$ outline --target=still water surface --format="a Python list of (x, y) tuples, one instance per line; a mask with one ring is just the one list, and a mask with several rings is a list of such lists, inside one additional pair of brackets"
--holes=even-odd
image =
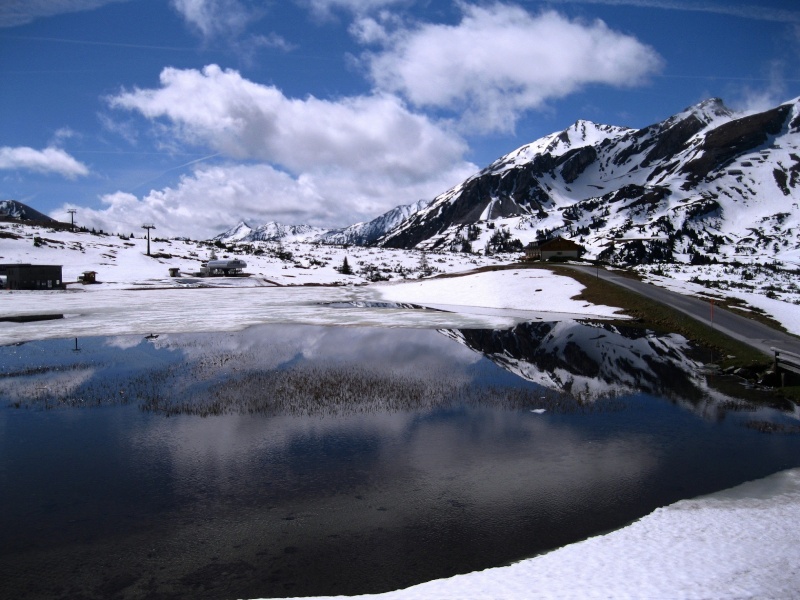
[[(55, 340), (0, 347), (0, 596), (26, 598), (93, 598), (268, 597), (379, 592), (514, 561), (621, 526), (665, 504), (800, 465), (800, 439), (791, 413), (716, 392), (682, 340), (601, 324), (571, 323), (523, 325), (508, 331), (446, 331), (265, 325), (238, 333)], [(760, 433), (757, 424), (774, 423), (781, 433)]]

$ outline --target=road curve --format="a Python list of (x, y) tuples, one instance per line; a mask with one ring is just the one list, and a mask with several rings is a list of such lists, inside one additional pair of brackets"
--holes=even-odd
[(717, 330), (770, 356), (774, 355), (772, 348), (800, 354), (800, 339), (784, 333), (770, 327), (714, 305), (712, 322), (712, 308), (709, 300), (681, 294), (650, 284), (628, 278), (606, 270), (589, 266), (567, 265), (571, 268), (578, 270), (615, 284), (680, 311), (688, 316)]

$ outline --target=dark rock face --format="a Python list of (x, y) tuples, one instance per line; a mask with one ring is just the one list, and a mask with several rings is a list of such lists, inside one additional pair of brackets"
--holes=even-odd
[(642, 163), (643, 166), (647, 166), (653, 163), (674, 155), (684, 148), (685, 143), (693, 136), (704, 128), (706, 124), (694, 115), (679, 122), (674, 126), (664, 131), (657, 137), (656, 141)]
[(783, 127), (792, 107), (787, 104), (768, 111), (725, 123), (708, 133), (701, 147), (703, 154), (686, 165), (681, 171), (690, 175), (690, 181), (696, 181), (708, 177), (711, 171), (723, 167), (740, 154), (763, 145), (770, 135), (777, 135)]
[(566, 183), (573, 183), (584, 171), (587, 167), (597, 160), (598, 154), (593, 146), (587, 146), (578, 148), (563, 155), (558, 163), (563, 163), (561, 170), (561, 175)]
[(544, 159), (501, 173), (493, 173), (471, 179), (464, 183), (459, 198), (459, 202), (444, 203), (413, 215), (405, 224), (404, 229), (385, 241), (382, 245), (395, 248), (410, 248), (454, 225), (466, 225), (479, 221), (491, 203), (486, 218), (491, 219), (521, 215), (541, 211), (545, 205), (551, 204), (550, 197), (537, 178), (545, 168), (553, 169), (553, 160)]

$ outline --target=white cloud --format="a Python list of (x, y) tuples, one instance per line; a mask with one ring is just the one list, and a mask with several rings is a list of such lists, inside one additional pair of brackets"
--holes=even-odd
[(127, 1), (129, 0), (1, 0), (0, 5), (0, 27), (14, 27), (31, 22), (39, 18), (53, 16), (59, 14), (91, 10), (110, 3)]
[(48, 145), (58, 147), (62, 145), (64, 141), (77, 137), (81, 135), (69, 127), (62, 127), (55, 131), (55, 132)]
[(294, 49), (294, 45), (281, 36), (274, 32), (254, 34), (246, 34), (246, 30), (251, 23), (262, 18), (268, 10), (256, 0), (171, 0), (171, 4), (193, 30), (201, 35), (206, 42), (221, 41), (227, 44), (242, 64), (251, 65), (262, 50), (266, 48), (287, 52)]
[(289, 224), (311, 224), (323, 226), (341, 226), (372, 218), (389, 208), (421, 198), (430, 198), (474, 172), (474, 165), (464, 165), (447, 171), (434, 178), (400, 187), (378, 173), (373, 176), (356, 177), (350, 172), (304, 173), (296, 177), (265, 164), (200, 166), (192, 174), (183, 176), (177, 186), (151, 192), (140, 198), (127, 192), (117, 192), (100, 198), (106, 207), (99, 209), (80, 208), (82, 225), (110, 232), (130, 233), (146, 222), (153, 222), (162, 236), (188, 236), (204, 239), (220, 233), (243, 218), (255, 226), (273, 220)]
[(396, 97), (389, 95), (359, 96), (330, 101), (309, 97), (302, 99), (287, 98), (277, 87), (258, 84), (245, 79), (237, 72), (209, 65), (203, 71), (168, 68), (161, 73), (161, 88), (125, 92), (108, 100), (113, 107), (137, 111), (149, 119), (168, 122), (170, 135), (194, 144), (205, 145), (233, 159), (256, 159), (280, 165), (296, 175), (309, 171), (346, 171), (360, 176), (377, 172), (399, 184), (431, 177), (459, 162), (467, 148), (463, 139), (442, 129), (424, 116), (412, 113)]
[(364, 59), (377, 89), (401, 94), (418, 107), (449, 110), (462, 115), (462, 124), (472, 130), (489, 131), (512, 131), (516, 120), (523, 111), (542, 108), (548, 100), (561, 98), (591, 84), (630, 86), (643, 83), (646, 77), (659, 69), (662, 61), (655, 51), (632, 37), (613, 31), (600, 20), (589, 23), (571, 20), (551, 10), (535, 16), (518, 7), (500, 4), (485, 6), (464, 5), (462, 20), (457, 25), (425, 24), (381, 32), (376, 29), (377, 21), (364, 22), (354, 30), (360, 40), (380, 42), (383, 47), (381, 51), (365, 54)]
[(98, 220), (93, 226), (115, 231), (115, 223), (149, 220), (176, 235), (210, 236), (244, 218), (259, 224), (272, 220), (293, 224), (305, 223), (334, 227), (370, 219), (400, 204), (432, 198), (475, 172), (477, 167), (463, 158), (468, 146), (461, 137), (440, 127), (425, 116), (413, 113), (396, 97), (388, 94), (321, 100), (310, 96), (303, 99), (287, 98), (278, 88), (249, 81), (236, 72), (211, 65), (201, 70), (164, 69), (159, 88), (127, 91), (109, 99), (111, 107), (133, 111), (153, 121), (165, 142), (178, 141), (208, 148), (222, 157), (251, 164), (199, 165), (175, 187), (149, 193), (142, 198), (120, 193), (104, 197), (107, 207), (91, 215)]
[(785, 64), (781, 61), (772, 61), (768, 67), (768, 72), (761, 86), (746, 85), (735, 92), (731, 104), (736, 109), (745, 113), (761, 112), (773, 108), (787, 100), (788, 90), (784, 76)]
[(236, 36), (242, 33), (250, 22), (259, 16), (257, 11), (247, 8), (238, 0), (172, 0), (171, 4), (184, 18), (191, 26), (195, 28), (206, 38), (212, 38), (218, 36)]
[(54, 147), (49, 147), (42, 150), (38, 150), (28, 147), (0, 147), (0, 169), (7, 170), (25, 170), (46, 173), (56, 173), (71, 179), (89, 174), (89, 169), (82, 163), (78, 161), (62, 149)]
[(247, 44), (255, 49), (264, 48), (273, 48), (288, 52), (294, 49), (294, 45), (290, 43), (283, 37), (273, 32), (263, 35), (254, 35), (247, 40)]
[(344, 10), (357, 15), (370, 13), (383, 8), (395, 5), (405, 5), (409, 4), (414, 0), (302, 0), (302, 4), (306, 5), (315, 14), (319, 16), (328, 16), (335, 10)]

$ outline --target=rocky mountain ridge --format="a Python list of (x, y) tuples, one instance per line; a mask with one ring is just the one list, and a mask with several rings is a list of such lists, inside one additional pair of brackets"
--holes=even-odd
[(589, 255), (629, 264), (647, 262), (708, 260), (745, 255), (800, 261), (800, 98), (760, 113), (737, 116), (715, 97), (660, 122), (638, 130), (583, 121), (515, 150), (441, 195), (380, 239), (377, 244), (388, 247), (455, 250), (466, 240), (484, 241), (489, 229), (502, 228), (523, 244), (543, 235), (561, 234), (587, 245)]
[(398, 206), (367, 222), (361, 222), (344, 228), (328, 229), (306, 225), (287, 225), (271, 222), (257, 228), (253, 228), (243, 221), (211, 239), (227, 243), (263, 241), (289, 241), (344, 245), (368, 246), (396, 227), (414, 213), (428, 206), (430, 202), (426, 200), (420, 200), (412, 204)]
[(212, 238), (212, 240), (228, 243), (263, 241), (276, 241), (311, 242), (315, 241), (329, 230), (308, 225), (285, 225), (272, 221), (260, 226), (253, 228), (244, 221), (240, 221), (237, 225)]
[(318, 240), (324, 243), (337, 244), (370, 245), (398, 226), (412, 215), (426, 207), (431, 203), (427, 200), (420, 200), (411, 204), (398, 206), (368, 222), (358, 223), (342, 229), (329, 231), (321, 236)]

